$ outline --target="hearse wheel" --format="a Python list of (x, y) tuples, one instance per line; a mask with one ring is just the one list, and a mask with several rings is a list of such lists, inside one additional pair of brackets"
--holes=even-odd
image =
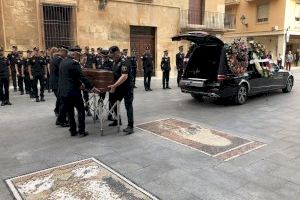
[(235, 97), (234, 98), (236, 104), (241, 105), (245, 103), (247, 101), (248, 89), (246, 85), (243, 84), (239, 86), (238, 91)]
[(293, 87), (293, 78), (291, 77), (289, 77), (286, 84), (286, 87), (282, 89), (283, 94), (284, 93), (288, 93), (291, 92), (291, 91)]
[(199, 101), (203, 101), (203, 95), (197, 94), (191, 94), (191, 96), (195, 99)]

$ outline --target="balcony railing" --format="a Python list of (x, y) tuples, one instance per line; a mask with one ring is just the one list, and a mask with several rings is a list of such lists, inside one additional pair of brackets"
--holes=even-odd
[(225, 5), (229, 5), (240, 4), (240, 0), (225, 0)]
[(183, 29), (206, 30), (204, 29), (216, 30), (235, 29), (236, 25), (236, 16), (232, 14), (226, 13), (214, 12), (194, 10), (182, 10), (181, 13), (181, 28)]

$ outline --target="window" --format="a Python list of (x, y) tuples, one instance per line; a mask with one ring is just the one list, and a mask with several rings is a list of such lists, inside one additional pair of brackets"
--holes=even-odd
[(300, 3), (296, 3), (295, 12), (295, 21), (300, 21)]
[(72, 46), (76, 44), (75, 37), (75, 6), (63, 5), (47, 4), (43, 4), (43, 22), (44, 30), (45, 44), (46, 48), (54, 47), (58, 47), (62, 45), (68, 46)]
[(264, 22), (268, 22), (269, 10), (269, 4), (261, 4), (263, 5), (259, 5), (257, 8), (257, 22), (260, 23)]

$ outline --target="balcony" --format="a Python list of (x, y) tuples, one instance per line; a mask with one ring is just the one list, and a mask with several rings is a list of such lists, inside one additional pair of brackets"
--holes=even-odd
[(202, 30), (207, 31), (224, 32), (228, 30), (231, 30), (236, 28), (236, 16), (232, 14), (226, 13), (214, 12), (204, 11), (202, 12), (198, 10), (182, 10), (181, 13), (181, 29), (184, 31), (198, 31)]
[(225, 0), (225, 5), (233, 5), (240, 4), (240, 1), (242, 0)]

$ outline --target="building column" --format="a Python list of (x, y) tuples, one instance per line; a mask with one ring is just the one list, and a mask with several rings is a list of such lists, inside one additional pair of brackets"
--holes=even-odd
[[(277, 49), (278, 47), (277, 53), (279, 54), (279, 52), (282, 56), (283, 62), (284, 65), (285, 61), (285, 57), (286, 47), (286, 42), (285, 35), (279, 35), (278, 38)], [(276, 55), (276, 59), (277, 57), (278, 55)]]

